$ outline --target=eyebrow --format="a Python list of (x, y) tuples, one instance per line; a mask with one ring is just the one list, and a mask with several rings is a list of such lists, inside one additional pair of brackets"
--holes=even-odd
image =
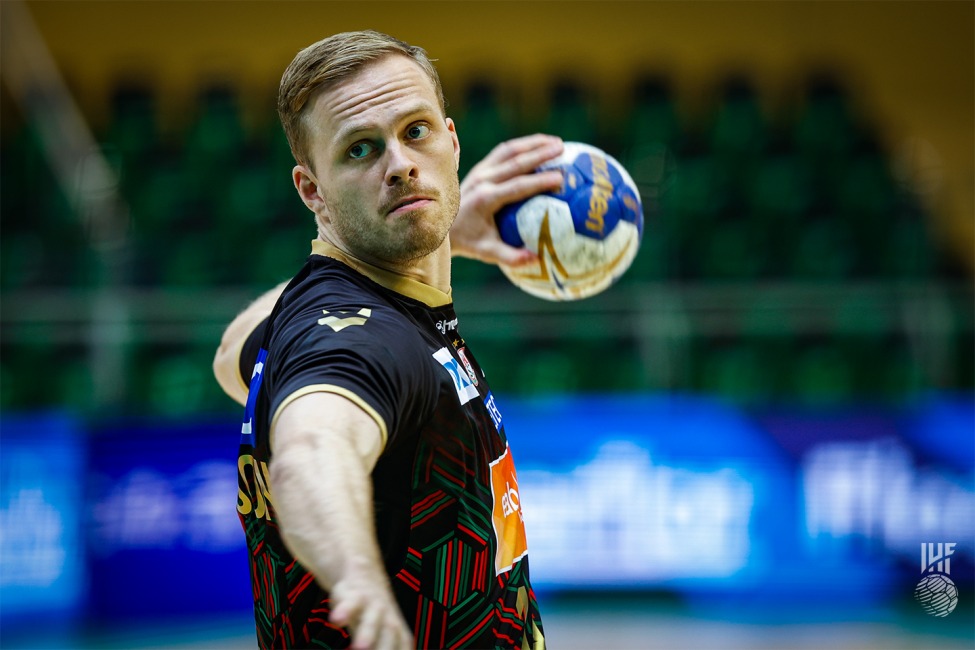
[[(348, 125), (339, 130), (335, 137), (335, 142), (339, 144), (346, 142), (359, 133), (377, 129), (377, 124), (373, 122), (363, 122), (361, 123)], [(428, 102), (422, 101), (414, 104), (400, 114), (396, 119), (397, 123), (404, 121), (418, 114), (430, 111), (435, 113), (435, 109)]]

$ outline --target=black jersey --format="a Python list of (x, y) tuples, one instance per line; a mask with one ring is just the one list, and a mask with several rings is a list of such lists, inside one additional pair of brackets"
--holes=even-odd
[(449, 296), (426, 285), (353, 260), (318, 239), (306, 264), (285, 290), (268, 320), (249, 337), (240, 354), (242, 376), (251, 378), (240, 448), (238, 509), (248, 542), (258, 640), (261, 648), (347, 647), (351, 640), (345, 631), (329, 624), (330, 597), (286, 550), (278, 529), (268, 477), (271, 454), (270, 436), (278, 412), (295, 398), (314, 391), (335, 392), (352, 400), (377, 421), (385, 446), (372, 473), (376, 533), (395, 595), (420, 648), (544, 648), (541, 620), (529, 581), (527, 550), (516, 475), (500, 415), (480, 367), (462, 339)]

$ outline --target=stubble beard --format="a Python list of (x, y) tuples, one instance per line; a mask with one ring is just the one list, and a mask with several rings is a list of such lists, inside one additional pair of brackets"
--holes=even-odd
[[(332, 214), (330, 221), (341, 239), (349, 248), (351, 253), (367, 261), (371, 259), (395, 265), (403, 265), (431, 254), (442, 245), (458, 212), (460, 204), (459, 178), (453, 177), (437, 196), (434, 205), (394, 217), (395, 221), (388, 221), (384, 211), (382, 217), (364, 215), (360, 205), (338, 201), (329, 202)], [(431, 194), (420, 189), (408, 188), (401, 193), (400, 198), (415, 193)]]

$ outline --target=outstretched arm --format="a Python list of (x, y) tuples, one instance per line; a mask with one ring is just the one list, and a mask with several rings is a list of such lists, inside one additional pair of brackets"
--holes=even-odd
[(271, 432), (272, 460), (270, 466), (271, 492), (283, 539), (292, 554), (330, 594), (331, 606), (330, 623), (351, 629), (354, 649), (379, 648), (414, 648), (414, 641), (393, 594), (376, 538), (373, 515), (371, 472), (382, 450), (383, 441), (377, 422), (351, 400), (333, 393), (312, 393), (300, 397), (283, 408)]
[(501, 240), (494, 219), (495, 213), (503, 206), (558, 187), (562, 182), (562, 172), (552, 170), (540, 173), (533, 173), (538, 166), (563, 153), (562, 139), (550, 135), (536, 134), (501, 143), (472, 168), (461, 184), (461, 206), (449, 233), (452, 255), (473, 258), (487, 263), (519, 266), (535, 260), (535, 254), (528, 250), (511, 247)]
[(233, 320), (224, 333), (213, 362), (213, 370), (218, 382), (228, 396), (243, 405), (246, 403), (248, 389), (246, 385), (248, 377), (240, 377), (239, 360), (241, 349), (247, 338), (262, 321), (269, 316), (274, 306), (287, 284), (285, 281), (259, 297)]

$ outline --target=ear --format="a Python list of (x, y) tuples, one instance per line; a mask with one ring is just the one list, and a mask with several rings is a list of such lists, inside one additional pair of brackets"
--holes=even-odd
[(319, 184), (313, 172), (305, 165), (299, 164), (293, 168), (292, 172), (293, 176), (293, 181), (298, 193), (306, 207), (320, 217), (324, 217), (327, 212), (327, 207), (319, 189)]
[(456, 126), (452, 118), (446, 118), (445, 121), (452, 140), (455, 160), (455, 167), (458, 171), (459, 169), (460, 149), (459, 140), (456, 129)]

